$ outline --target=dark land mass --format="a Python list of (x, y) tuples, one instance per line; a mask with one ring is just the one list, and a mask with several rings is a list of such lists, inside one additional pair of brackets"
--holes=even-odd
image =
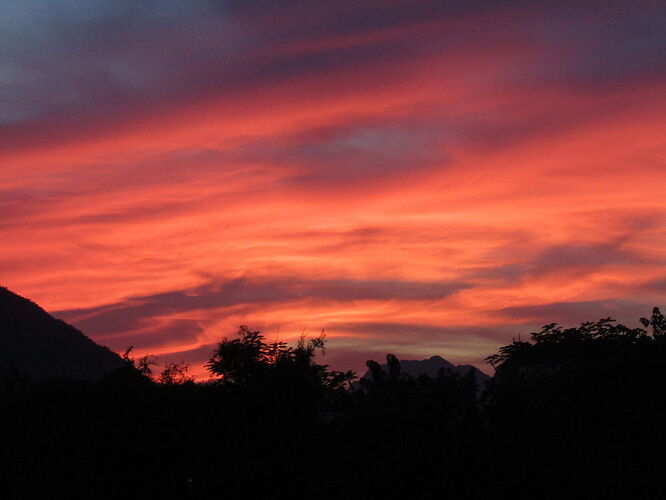
[(455, 367), (439, 356), (418, 362), (400, 360), (389, 354), (385, 364), (368, 360), (368, 373), (356, 382), (353, 373), (328, 370), (314, 355), (325, 346), (323, 337), (300, 341), (296, 346), (266, 342), (262, 334), (242, 326), (237, 336), (221, 341), (206, 367), (217, 378), (207, 383), (194, 383), (183, 365), (169, 364), (159, 373), (152, 373), (150, 358), (119, 357), (29, 302), (1, 288), (0, 293), (0, 498), (181, 498), (204, 499), (231, 498), (416, 498), (663, 498), (666, 392), (666, 319), (657, 308), (638, 330), (603, 319), (568, 329), (549, 324), (526, 341), (514, 341), (487, 358), (496, 373), (489, 381), (471, 367)]
[[(437, 378), (443, 369), (445, 373), (456, 374), (463, 377), (471, 373), (477, 386), (478, 393), (481, 394), (485, 389), (491, 378), (477, 368), (471, 365), (455, 365), (440, 356), (436, 355), (424, 360), (400, 360), (400, 366), (403, 376), (415, 378), (422, 376), (433, 378)], [(372, 378), (372, 371), (368, 370), (357, 382), (352, 383), (352, 389), (363, 389), (363, 381), (371, 382)], [(389, 363), (380, 365), (385, 374), (389, 372)]]
[(33, 302), (17, 295), (0, 286), (0, 376), (8, 376), (16, 373), (37, 380), (55, 378), (75, 380), (96, 380), (122, 366), (121, 357), (107, 348), (97, 344), (77, 329), (61, 320), (55, 319)]

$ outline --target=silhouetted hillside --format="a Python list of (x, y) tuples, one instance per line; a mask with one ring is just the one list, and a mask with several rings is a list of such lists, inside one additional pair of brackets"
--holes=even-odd
[(61, 320), (55, 319), (33, 302), (13, 293), (4, 287), (0, 287), (0, 376), (20, 374), (38, 380), (57, 378), (80, 380), (97, 379), (109, 372), (123, 365), (121, 358), (107, 348), (97, 344), (75, 328)]

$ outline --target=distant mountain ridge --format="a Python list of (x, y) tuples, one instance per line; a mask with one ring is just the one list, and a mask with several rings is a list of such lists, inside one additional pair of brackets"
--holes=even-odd
[(35, 380), (54, 378), (81, 380), (95, 380), (124, 365), (120, 356), (107, 348), (96, 343), (74, 327), (61, 320), (55, 319), (35, 303), (12, 292), (4, 287), (0, 287), (0, 377), (20, 374)]
[[(414, 377), (425, 375), (436, 379), (441, 369), (446, 369), (461, 375), (467, 375), (471, 370), (474, 374), (474, 378), (480, 391), (491, 378), (472, 365), (454, 365), (440, 356), (435, 355), (423, 360), (400, 360), (401, 373)], [(373, 378), (369, 370), (363, 375), (362, 379)], [(381, 367), (384, 371), (388, 371), (388, 365), (384, 363)]]

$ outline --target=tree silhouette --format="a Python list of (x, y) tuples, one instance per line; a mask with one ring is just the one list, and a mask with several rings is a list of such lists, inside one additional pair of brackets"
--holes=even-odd
[(219, 343), (206, 367), (213, 375), (221, 377), (226, 382), (245, 384), (250, 383), (264, 376), (272, 364), (274, 364), (284, 347), (277, 345), (270, 346), (265, 343), (265, 337), (258, 331), (249, 330), (247, 326), (241, 325), (238, 334), (238, 338), (229, 340), (225, 339)]
[(175, 362), (167, 362), (161, 372), (157, 380), (160, 383), (166, 385), (180, 385), (191, 382), (194, 382), (194, 377), (189, 374), (190, 366), (183, 362), (179, 363)]
[(486, 395), (484, 413), (487, 428), (492, 430), (490, 446), (496, 454), (492, 460), (500, 465), (500, 478), (522, 463), (531, 463), (532, 472), (525, 480), (526, 487), (564, 493), (579, 483), (588, 485), (592, 491), (612, 491), (623, 484), (644, 492), (655, 488), (655, 463), (649, 458), (663, 447), (666, 441), (662, 421), (666, 408), (666, 400), (663, 391), (666, 386), (666, 322), (659, 309), (655, 308), (651, 317), (640, 319), (645, 328), (631, 328), (606, 318), (569, 328), (550, 323), (532, 334), (529, 341), (515, 340), (486, 359), (497, 369)]
[[(607, 318), (569, 328), (550, 323), (524, 340), (519, 338), (487, 358), (497, 370), (485, 394), (480, 398), (474, 373), (442, 368), (435, 376), (412, 376), (408, 363), (389, 353), (385, 365), (368, 360), (369, 376), (345, 390), (354, 373), (333, 371), (319, 361), (326, 347), (325, 334), (294, 343), (267, 342), (261, 333), (241, 325), (237, 337), (220, 341), (206, 366), (215, 380), (193, 383), (185, 363), (167, 363), (155, 378), (154, 357), (133, 358), (127, 349), (122, 368), (97, 381), (47, 380), (0, 383), (0, 460), (4, 465), (0, 498), (33, 498), (44, 492), (86, 491), (92, 497), (236, 498), (289, 496), (293, 498), (377, 498), (396, 494), (411, 498), (434, 498), (444, 493), (461, 498), (509, 497), (514, 498), (660, 498), (664, 496), (662, 462), (657, 458), (666, 448), (666, 318), (656, 307), (649, 318), (641, 318), (642, 328), (630, 328)], [(49, 474), (55, 462), (63, 472)]]
[(129, 346), (121, 357), (122, 363), (121, 367), (108, 373), (103, 379), (108, 382), (122, 384), (126, 383), (133, 384), (149, 384), (153, 382), (152, 372), (152, 368), (156, 363), (155, 356), (146, 355), (136, 359), (131, 356), (134, 346)]
[(653, 310), (651, 318), (641, 318), (641, 322), (645, 328), (652, 327), (652, 335), (655, 340), (660, 339), (666, 335), (666, 316), (661, 312), (659, 308), (655, 307)]
[(328, 391), (336, 391), (342, 389), (344, 385), (355, 377), (354, 372), (329, 371), (327, 365), (318, 364), (314, 360), (317, 351), (325, 352), (325, 335), (323, 330), (319, 337), (309, 339), (301, 338), (295, 347), (290, 347), (284, 342), (265, 343), (265, 338), (260, 332), (251, 330), (243, 324), (239, 329), (238, 338), (226, 339), (219, 343), (206, 367), (214, 376), (220, 377), (222, 381), (240, 385), (262, 384), (266, 383), (299, 386), (303, 388), (307, 385)]

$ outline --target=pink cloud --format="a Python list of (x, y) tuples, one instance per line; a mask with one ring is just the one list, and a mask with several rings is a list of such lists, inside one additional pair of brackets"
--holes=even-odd
[(120, 350), (130, 341), (142, 352), (202, 361), (211, 345), (243, 323), (292, 340), (304, 329), (328, 329), (337, 368), (361, 355), (391, 349), (404, 356), (442, 355), (460, 363), (478, 362), (517, 333), (555, 319), (578, 321), (588, 310), (591, 320), (610, 311), (625, 321), (662, 300), (666, 240), (665, 221), (666, 113), (666, 69), (658, 56), (664, 49), (664, 11), (647, 2), (619, 4), (603, 16), (589, 2), (572, 9), (541, 4), (523, 9), (510, 2), (502, 5), (401, 2), (360, 2), (338, 11), (306, 3), (297, 11), (237, 6), (224, 9), (199, 1), (183, 16), (148, 2), (127, 18), (82, 4), (79, 13), (104, 31), (54, 9), (49, 17), (13, 12), (15, 28), (1, 30), (11, 52), (6, 75), (10, 105), (0, 105), (0, 254), (3, 284), (61, 314), (94, 338)]

